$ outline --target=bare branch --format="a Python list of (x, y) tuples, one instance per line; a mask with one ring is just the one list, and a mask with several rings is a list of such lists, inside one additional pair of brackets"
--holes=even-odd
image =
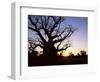
[(29, 19), (32, 24), (35, 28), (34, 29), (29, 27), (29, 30), (30, 28), (33, 32), (35, 29), (35, 33), (36, 31), (37, 33), (42, 40), (43, 42), (47, 42), (46, 41), (38, 28), (37, 29), (36, 23), (33, 22), (31, 16), (29, 16)]
[(67, 43), (62, 47), (64, 48), (58, 49), (58, 51), (62, 51), (67, 49), (67, 48), (71, 47), (71, 44)]
[[(29, 21), (28, 25), (28, 29), (33, 30), (31, 31), (35, 32), (36, 35), (35, 39), (34, 37), (34, 36), (32, 37), (36, 40), (34, 40), (33, 46), (34, 44), (33, 48), (39, 47), (38, 46), (42, 48), (44, 53), (46, 54), (50, 54), (51, 50), (52, 52), (54, 51), (56, 55), (56, 52), (60, 51), (65, 50), (69, 47), (72, 46), (67, 42), (65, 43), (64, 40), (65, 41), (69, 39), (76, 29), (74, 29), (71, 25), (65, 26), (65, 22), (63, 22), (66, 17), (58, 16), (33, 16), (29, 15), (28, 19)], [(64, 42), (64, 45), (63, 43), (62, 45), (63, 41)]]
[(51, 29), (50, 34), (52, 34), (52, 33), (57, 26), (59, 24), (60, 24), (63, 18), (62, 17), (58, 17), (58, 19), (54, 18), (56, 17), (51, 16), (53, 19), (54, 20), (54, 24), (52, 28)]
[[(75, 31), (77, 30), (75, 29), (69, 28), (68, 32), (65, 34), (67, 35), (65, 35), (59, 39), (54, 41), (54, 43), (59, 43), (57, 42), (63, 41), (67, 38), (69, 38), (74, 32)], [(59, 36), (58, 35), (58, 37), (59, 37)]]
[(60, 44), (61, 46), (62, 40), (57, 46), (57, 50), (59, 50)]
[(31, 27), (29, 27), (27, 28), (33, 31), (37, 31), (37, 30)]

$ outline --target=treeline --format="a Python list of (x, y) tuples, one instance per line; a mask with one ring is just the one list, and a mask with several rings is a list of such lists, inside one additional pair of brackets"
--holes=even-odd
[(61, 55), (56, 56), (56, 59), (54, 55), (54, 57), (52, 56), (48, 56), (47, 54), (47, 56), (40, 54), (42, 55), (38, 55), (38, 52), (36, 51), (33, 52), (28, 55), (28, 66), (39, 66), (52, 65), (67, 65), (80, 64), (87, 64), (88, 62), (88, 56), (86, 52), (87, 51), (83, 51), (83, 50), (78, 53), (76, 54), (78, 55), (74, 55), (71, 51), (69, 54), (69, 56), (66, 56), (66, 57), (60, 54)]
[[(71, 51), (68, 55), (68, 56), (65, 57), (69, 57), (80, 56), (87, 56), (87, 52), (83, 50), (82, 49), (79, 53), (75, 54), (74, 55)], [(60, 53), (59, 56), (63, 56), (63, 53)]]

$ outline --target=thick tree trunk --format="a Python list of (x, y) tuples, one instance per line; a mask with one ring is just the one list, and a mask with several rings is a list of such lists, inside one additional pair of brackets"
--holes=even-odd
[(45, 46), (43, 49), (43, 55), (48, 56), (57, 56), (57, 51), (55, 47), (53, 46)]
[(45, 46), (43, 49), (43, 54), (46, 58), (46, 62), (48, 62), (50, 64), (55, 64), (57, 61), (57, 51), (55, 47), (53, 46)]

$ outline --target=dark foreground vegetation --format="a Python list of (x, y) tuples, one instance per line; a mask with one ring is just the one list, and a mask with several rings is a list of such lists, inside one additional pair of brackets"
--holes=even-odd
[(78, 55), (76, 56), (72, 55), (64, 57), (65, 56), (55, 56), (57, 57), (46, 56), (40, 55), (42, 56), (36, 56), (31, 54), (31, 55), (28, 56), (28, 66), (42, 66), (55, 65), (68, 65), (81, 64), (88, 64), (88, 55)]

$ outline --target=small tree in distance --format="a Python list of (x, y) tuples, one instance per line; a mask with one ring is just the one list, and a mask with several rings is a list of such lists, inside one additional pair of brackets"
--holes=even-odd
[(81, 56), (83, 56), (87, 55), (86, 51), (81, 50), (80, 53)]

